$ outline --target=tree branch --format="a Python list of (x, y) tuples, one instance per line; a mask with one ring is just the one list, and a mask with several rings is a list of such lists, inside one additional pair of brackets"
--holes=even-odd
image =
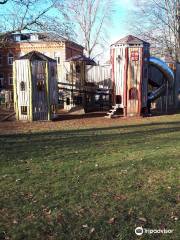
[(9, 0), (0, 0), (0, 4), (6, 4), (8, 1)]

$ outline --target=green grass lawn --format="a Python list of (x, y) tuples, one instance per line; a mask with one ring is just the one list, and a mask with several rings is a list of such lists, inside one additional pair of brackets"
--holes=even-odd
[[(180, 175), (180, 116), (175, 117), (165, 116), (153, 123), (148, 121), (133, 125), (110, 126), (105, 128), (61, 130), (50, 132), (9, 135), (0, 135), (0, 239), (33, 240), (43, 239), (72, 240), (84, 240), (93, 239), (112, 240), (157, 239), (180, 240), (178, 217), (178, 212), (180, 204), (180, 200), (178, 176)], [(134, 230), (138, 225), (148, 229), (173, 229), (173, 234), (145, 234), (139, 237), (135, 235)]]

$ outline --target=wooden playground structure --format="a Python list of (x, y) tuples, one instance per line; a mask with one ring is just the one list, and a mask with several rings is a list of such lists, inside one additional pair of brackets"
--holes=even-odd
[(30, 121), (43, 120), (51, 120), (56, 111), (57, 99), (57, 78), (56, 61), (44, 55), (37, 52), (32, 52), (27, 54), (18, 60), (14, 61), (14, 106), (16, 113), (16, 120), (26, 120)]
[[(94, 61), (82, 56), (77, 56), (67, 60), (64, 64), (64, 69), (62, 72), (62, 81), (57, 83), (57, 65), (56, 61), (38, 52), (32, 52), (19, 59), (14, 62), (14, 81), (13, 85), (14, 89), (14, 108), (17, 120), (35, 121), (42, 120), (52, 120), (57, 112), (58, 100), (61, 107), (68, 111), (78, 106), (82, 107), (86, 112), (91, 111), (107, 111), (107, 117), (124, 116), (140, 116), (147, 113), (148, 104), (162, 112), (168, 113), (168, 109), (177, 108), (179, 107), (180, 84), (178, 79), (180, 75), (180, 64), (177, 65), (175, 74), (166, 63), (159, 59), (150, 56), (150, 44), (136, 37), (130, 35), (122, 39), (111, 45), (110, 58), (111, 60), (110, 65), (99, 66)], [(9, 117), (14, 116), (13, 112), (10, 112)], [(5, 115), (4, 120), (9, 118)]]

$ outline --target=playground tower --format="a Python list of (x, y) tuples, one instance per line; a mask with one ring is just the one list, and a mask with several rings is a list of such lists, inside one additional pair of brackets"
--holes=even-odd
[(113, 99), (113, 105), (117, 108), (123, 109), (123, 116), (133, 116), (140, 115), (144, 109), (147, 105), (148, 71), (148, 67), (149, 51), (150, 44), (138, 38), (131, 35), (129, 35), (126, 37), (121, 39), (115, 43), (111, 45), (111, 62), (112, 68), (111, 77), (113, 85), (114, 92)]
[(19, 120), (37, 121), (38, 120), (51, 120), (53, 119), (57, 103), (57, 65), (56, 60), (50, 58), (38, 52), (33, 51), (27, 54), (22, 57), (14, 62), (14, 80), (14, 106), (16, 114), (16, 119)]

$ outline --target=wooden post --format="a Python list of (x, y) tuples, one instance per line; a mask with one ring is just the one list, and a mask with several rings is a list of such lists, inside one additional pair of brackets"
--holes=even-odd
[(45, 70), (46, 74), (46, 85), (47, 99), (48, 113), (48, 120), (50, 120), (51, 116), (50, 117), (51, 114), (50, 103), (49, 88), (49, 70), (48, 72), (49, 65), (47, 61), (46, 63), (46, 72)]
[(180, 62), (180, 0), (177, 0), (177, 4), (176, 8), (177, 14), (176, 12), (177, 26), (177, 54), (176, 52), (178, 62)]
[(116, 104), (116, 100), (115, 98), (116, 94), (115, 83), (115, 58), (114, 60), (115, 56), (115, 49), (111, 49), (110, 53), (111, 57), (111, 67), (112, 65), (111, 73), (112, 89), (111, 100), (111, 104), (114, 105)]
[(172, 91), (173, 97), (173, 104), (176, 108), (176, 71), (178, 70), (174, 71), (174, 76), (173, 87)]
[(177, 62), (176, 67), (176, 74), (175, 83), (176, 83), (175, 87), (176, 91), (175, 92), (176, 104), (176, 108), (179, 109), (180, 107), (180, 63), (178, 64)]
[(168, 82), (167, 80), (166, 89), (166, 114), (168, 111)]
[(74, 66), (73, 62), (71, 62), (71, 85), (72, 83), (71, 90), (71, 96), (70, 103), (72, 108), (73, 104), (73, 81), (74, 83), (73, 79), (73, 75), (74, 69), (73, 70)]
[(142, 104), (142, 92), (143, 88), (142, 90), (143, 82), (143, 67), (144, 69), (143, 62), (143, 58), (144, 48), (141, 48), (141, 52), (140, 57), (141, 57), (140, 62), (140, 81), (138, 89), (139, 94), (138, 99), (138, 108), (139, 116), (141, 116)]
[(85, 89), (86, 75), (86, 66), (85, 62), (82, 63), (83, 67), (83, 76), (81, 88), (81, 92), (80, 96), (82, 97), (82, 106), (85, 107)]
[(124, 77), (124, 116), (127, 116), (127, 87), (128, 71), (128, 67), (129, 61), (128, 57), (129, 59), (128, 52), (128, 48), (126, 48), (125, 51), (125, 60), (126, 58), (125, 62), (125, 66)]
[(30, 61), (28, 59), (27, 68), (28, 66), (28, 71), (29, 87), (29, 120), (32, 121), (33, 121), (33, 95), (32, 80), (32, 70)]
[(16, 64), (18, 63), (14, 62), (13, 65), (13, 84), (14, 98), (14, 109), (16, 113), (16, 119), (19, 120), (18, 102), (17, 87), (17, 75)]

